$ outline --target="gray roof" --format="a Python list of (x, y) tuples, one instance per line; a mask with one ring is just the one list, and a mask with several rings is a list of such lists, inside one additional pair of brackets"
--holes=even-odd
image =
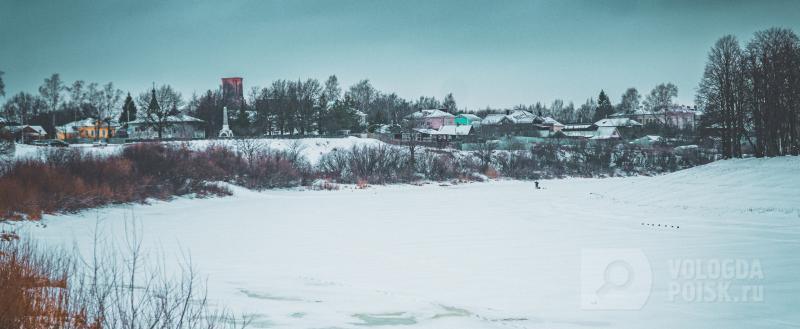
[[(193, 122), (200, 123), (204, 122), (203, 120), (181, 113), (182, 114), (168, 116), (166, 121), (169, 123), (178, 123)], [(135, 125), (140, 124), (145, 124), (147, 123), (143, 116), (127, 123)]]
[(424, 128), (418, 128), (413, 130), (421, 133), (433, 135), (442, 135), (459, 136), (468, 135), (472, 129), (472, 125), (444, 125), (446, 126), (441, 126), (438, 130), (434, 129)]
[(515, 122), (514, 119), (504, 114), (489, 114), (484, 118), (482, 119), (481, 124), (484, 125), (494, 125), (499, 124), (502, 120), (507, 120), (511, 122)]
[(642, 124), (634, 120), (627, 118), (605, 118), (607, 119), (602, 119), (594, 123), (597, 127), (623, 127), (642, 126)]
[(513, 119), (515, 123), (534, 123), (534, 122), (538, 117), (538, 116), (530, 112), (522, 110), (513, 110), (515, 111), (511, 111), (511, 113), (507, 115)]
[(425, 110), (421, 110), (408, 115), (406, 118), (417, 119), (429, 118), (448, 117), (455, 117), (454, 115), (438, 109), (429, 109)]
[(553, 118), (549, 116), (542, 118), (543, 122), (544, 125), (559, 126), (564, 126), (564, 125)]

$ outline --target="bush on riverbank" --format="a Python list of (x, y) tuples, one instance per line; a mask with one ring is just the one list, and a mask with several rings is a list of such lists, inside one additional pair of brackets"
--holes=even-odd
[(415, 182), (421, 180), (479, 180), (500, 176), (518, 179), (535, 179), (568, 177), (598, 177), (657, 174), (710, 162), (716, 156), (695, 148), (672, 150), (647, 149), (625, 144), (603, 144), (564, 146), (551, 144), (535, 145), (530, 148), (511, 151), (482, 150), (466, 152), (418, 148), (413, 154), (407, 148), (389, 145), (359, 146), (331, 151), (323, 156), (315, 167), (301, 156), (299, 144), (284, 150), (274, 150), (250, 140), (231, 145), (213, 144), (203, 149), (193, 149), (185, 144), (143, 143), (127, 146), (120, 154), (100, 156), (89, 155), (73, 148), (49, 150), (40, 158), (13, 161), (0, 170), (0, 219), (38, 219), (45, 213), (70, 212), (117, 203), (144, 202), (149, 198), (164, 199), (183, 195), (208, 196), (229, 195), (229, 191), (214, 182), (225, 182), (253, 189), (287, 188), (313, 184), (315, 180), (324, 179), (332, 182), (365, 185)]

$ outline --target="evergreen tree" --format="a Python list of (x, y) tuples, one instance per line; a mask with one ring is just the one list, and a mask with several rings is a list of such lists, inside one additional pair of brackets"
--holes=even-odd
[(602, 89), (598, 97), (597, 108), (594, 114), (593, 119), (594, 122), (598, 121), (604, 118), (606, 118), (614, 113), (613, 105), (611, 104), (610, 100)]
[(125, 123), (136, 120), (137, 110), (133, 100), (129, 92), (124, 102), (123, 109), (118, 121), (121, 123)]
[(158, 139), (162, 139), (162, 131), (163, 133), (165, 119), (167, 116), (165, 112), (161, 110), (161, 108), (157, 100), (156, 91), (154, 87), (151, 93), (151, 97), (146, 113), (146, 120), (148, 125), (156, 130), (158, 135)]
[(347, 93), (344, 98), (336, 101), (328, 113), (328, 117), (326, 121), (326, 132), (333, 132), (345, 129), (354, 130), (358, 129), (359, 123), (359, 118), (356, 114), (355, 110), (356, 102), (350, 97)]
[(249, 114), (244, 106), (238, 109), (232, 122), (233, 129), (236, 135), (241, 136), (246, 136), (250, 135), (250, 125)]

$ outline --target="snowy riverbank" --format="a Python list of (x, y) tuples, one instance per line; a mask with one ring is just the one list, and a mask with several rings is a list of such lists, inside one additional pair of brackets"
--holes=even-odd
[[(179, 199), (169, 202), (108, 207), (75, 215), (45, 216), (43, 222), (14, 224), (49, 244), (71, 246), (74, 242), (86, 253), (97, 219), (104, 238), (122, 237), (125, 218), (134, 215), (142, 224), (145, 244), (151, 253), (161, 249), (171, 258), (183, 250), (190, 251), (194, 262), (209, 280), (210, 298), (238, 311), (256, 314), (252, 327), (320, 328), (388, 324), (418, 328), (584, 328), (591, 325), (618, 328), (668, 327), (675, 328), (742, 327), (784, 327), (799, 323), (796, 300), (800, 287), (795, 277), (800, 268), (800, 207), (795, 196), (800, 195), (800, 157), (722, 161), (658, 177), (546, 180), (543, 190), (535, 190), (531, 182), (507, 181), (441, 186), (434, 184), (422, 186), (399, 185), (332, 191), (252, 191), (236, 188), (232, 197), (205, 199)], [(646, 303), (637, 311), (587, 311), (580, 305), (581, 251), (589, 248), (633, 248), (644, 252), (652, 269), (652, 290)], [(764, 276), (750, 283), (763, 287), (763, 300), (756, 302), (674, 300), (670, 263), (685, 259), (716, 260), (738, 259), (759, 260)]]

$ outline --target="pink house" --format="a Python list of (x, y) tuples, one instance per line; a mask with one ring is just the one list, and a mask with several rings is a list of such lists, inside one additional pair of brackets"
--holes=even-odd
[(405, 119), (413, 121), (416, 128), (425, 128), (437, 130), (443, 126), (451, 126), (455, 125), (455, 117), (454, 115), (438, 109), (431, 109), (429, 110), (422, 110), (413, 113), (405, 117)]

